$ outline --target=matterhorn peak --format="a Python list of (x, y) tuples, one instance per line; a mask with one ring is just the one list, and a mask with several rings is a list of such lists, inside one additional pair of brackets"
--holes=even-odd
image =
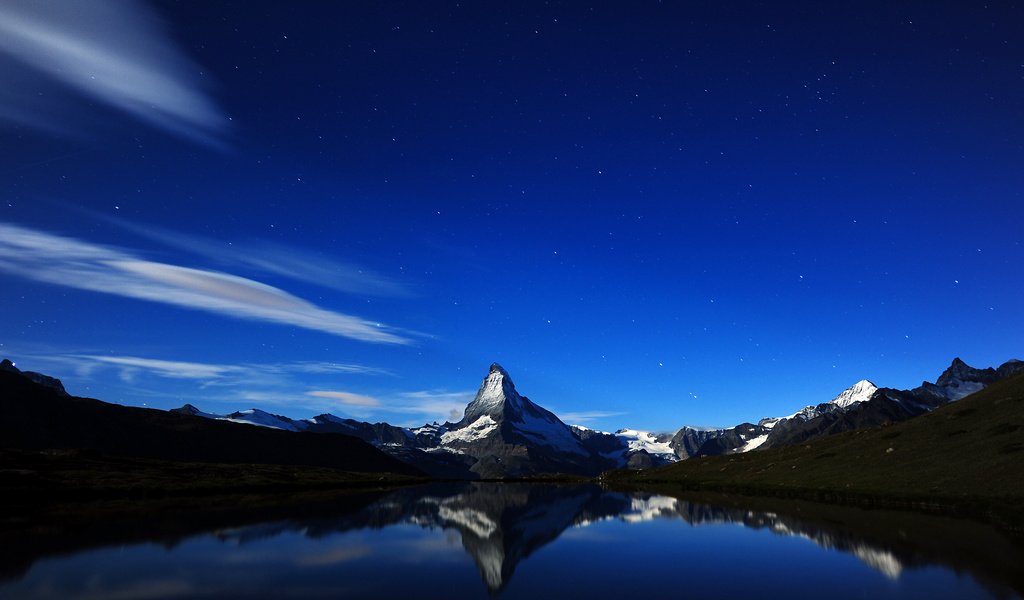
[(516, 413), (521, 412), (522, 398), (516, 391), (514, 383), (506, 370), (499, 363), (492, 363), (488, 374), (484, 379), (473, 401), (467, 406), (463, 420), (468, 423), (485, 414), (499, 420), (505, 411), (510, 409)]

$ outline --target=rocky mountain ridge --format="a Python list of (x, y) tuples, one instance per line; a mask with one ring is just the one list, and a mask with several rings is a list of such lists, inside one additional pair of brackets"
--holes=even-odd
[(908, 419), (963, 397), (1024, 368), (1024, 362), (1012, 360), (995, 369), (974, 369), (958, 358), (933, 383), (927, 382), (912, 390), (881, 389), (867, 379), (859, 381), (828, 402), (807, 406), (792, 414), (719, 429), (683, 427), (673, 433), (656, 433), (627, 429), (611, 433), (565, 423), (549, 411), (520, 395), (507, 371), (496, 363), (492, 364), (477, 393), (458, 422), (408, 428), (382, 423), (368, 423), (324, 414), (305, 420), (296, 420), (255, 409), (223, 415), (207, 414), (188, 404), (175, 412), (293, 431), (341, 433), (357, 437), (433, 475), (458, 478), (512, 478), (554, 473), (591, 475), (614, 468), (644, 469), (694, 457), (739, 453), (800, 443), (820, 436)]
[(947, 369), (932, 383), (927, 381), (912, 390), (880, 389), (868, 380), (859, 381), (829, 402), (806, 407), (787, 417), (761, 419), (758, 423), (744, 423), (731, 428), (707, 430), (680, 429), (672, 442), (680, 459), (738, 453), (759, 449), (775, 448), (800, 443), (826, 435), (901, 421), (929, 412), (940, 406), (981, 390), (993, 383), (1024, 370), (1024, 361), (1012, 359), (997, 368), (975, 369), (956, 357)]

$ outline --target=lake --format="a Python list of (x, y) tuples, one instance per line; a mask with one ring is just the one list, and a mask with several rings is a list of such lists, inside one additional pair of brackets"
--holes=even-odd
[(137, 505), (109, 506), (94, 519), (70, 509), (38, 513), (28, 520), (8, 517), (3, 525), (0, 598), (189, 598), (193, 597), (424, 598), (668, 597), (775, 598), (1019, 598), (1024, 586), (1024, 549), (992, 527), (962, 520), (921, 514), (725, 496), (694, 497), (608, 491), (594, 485), (551, 485), (516, 483), (463, 483), (303, 497), (207, 499), (187, 506), (164, 502), (147, 509)]

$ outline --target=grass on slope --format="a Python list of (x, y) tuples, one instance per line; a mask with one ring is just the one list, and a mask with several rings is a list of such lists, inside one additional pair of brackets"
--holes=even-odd
[(606, 480), (625, 484), (670, 483), (696, 489), (715, 489), (754, 494), (764, 493), (834, 499), (874, 498), (950, 506), (967, 506), (975, 502), (1001, 505), (1018, 512), (1024, 511), (1024, 373), (996, 383), (978, 393), (903, 423), (833, 435), (807, 444), (743, 454), (687, 460), (666, 467), (639, 472), (619, 472), (607, 475)]

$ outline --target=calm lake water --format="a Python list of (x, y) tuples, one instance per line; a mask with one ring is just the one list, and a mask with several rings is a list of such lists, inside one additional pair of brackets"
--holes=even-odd
[(67, 530), (38, 523), (5, 532), (0, 587), (1, 598), (188, 598), (192, 597), (339, 598), (621, 598), (625, 597), (808, 598), (1020, 598), (1024, 551), (993, 529), (963, 521), (913, 514), (762, 500), (756, 509), (733, 497), (716, 503), (641, 493), (608, 492), (596, 486), (557, 486), (533, 484), (459, 484), (428, 486), (331, 498), (320, 497), (308, 506), (268, 510), (162, 511), (151, 517), (111, 517), (109, 524), (81, 524)]

